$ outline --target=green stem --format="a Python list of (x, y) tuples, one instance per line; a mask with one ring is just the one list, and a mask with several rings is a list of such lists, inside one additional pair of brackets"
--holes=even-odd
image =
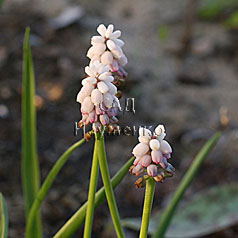
[(150, 178), (146, 180), (146, 188), (144, 202), (143, 212), (141, 225), (140, 236), (138, 237), (143, 238), (147, 238), (147, 236), (149, 224), (151, 213), (152, 206), (153, 202), (155, 187), (156, 182), (151, 178)]
[(97, 185), (99, 169), (99, 164), (97, 155), (98, 153), (97, 149), (97, 145), (95, 142), (94, 153), (93, 158), (91, 171), (89, 188), (88, 197), (88, 205), (86, 215), (85, 223), (84, 236), (82, 237), (87, 238), (91, 238), (92, 229), (93, 219), (94, 210), (95, 196)]
[(207, 155), (212, 149), (216, 144), (221, 134), (222, 133), (218, 132), (206, 143), (195, 158), (192, 164), (184, 176), (179, 186), (176, 190), (172, 198), (172, 199), (162, 215), (159, 225), (156, 229), (155, 233), (153, 234), (153, 238), (163, 238), (168, 228), (174, 214), (178, 205), (184, 194), (187, 189), (196, 175)]
[(51, 186), (59, 172), (68, 159), (71, 154), (86, 141), (83, 139), (74, 144), (66, 151), (63, 154), (57, 161), (49, 173), (39, 191), (30, 210), (29, 215), (27, 220), (26, 233), (26, 238), (32, 238), (31, 235), (31, 229), (36, 215), (39, 211), (40, 206), (48, 192)]
[[(71, 238), (73, 234), (77, 231), (80, 226), (84, 221), (86, 213), (88, 202), (85, 202), (77, 211), (63, 226), (55, 235), (53, 238)], [(111, 182), (113, 189), (118, 185), (127, 173), (135, 158), (131, 157), (123, 166), (114, 176), (111, 180)], [(95, 200), (95, 208), (96, 208), (104, 201), (106, 197), (105, 192), (105, 188), (103, 187), (96, 193)]]
[(102, 133), (97, 133), (96, 138), (96, 143), (98, 147), (98, 156), (100, 168), (101, 173), (106, 194), (108, 204), (111, 215), (115, 229), (118, 237), (121, 238), (125, 237), (123, 229), (120, 220), (120, 218), (113, 191), (112, 185), (110, 180), (110, 176), (107, 162), (105, 149), (104, 140), (104, 134)]

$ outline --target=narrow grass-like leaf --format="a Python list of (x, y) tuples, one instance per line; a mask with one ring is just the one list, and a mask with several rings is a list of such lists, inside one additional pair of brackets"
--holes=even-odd
[[(78, 210), (65, 224), (57, 233), (53, 238), (71, 238), (72, 236), (82, 224), (83, 223), (85, 219), (88, 202), (86, 202)], [(113, 189), (118, 185), (127, 173), (135, 158), (133, 157), (126, 162), (123, 166), (114, 176), (111, 180), (112, 185)], [(95, 208), (99, 206), (105, 199), (106, 198), (105, 193), (105, 188), (103, 187), (96, 193), (95, 200)]]
[[(24, 198), (25, 202), (26, 220), (28, 216), (31, 208), (31, 207), (38, 192), (40, 183), (39, 168), (39, 164), (37, 154), (36, 131), (36, 113), (34, 104), (35, 88), (35, 82), (33, 65), (32, 60), (31, 51), (29, 43), (30, 33), (30, 29), (26, 28), (23, 50), (23, 73), (22, 96), (22, 179)], [(42, 238), (41, 223), (40, 213), (39, 211), (35, 218), (34, 224), (31, 233), (32, 237), (37, 238)]]
[(175, 192), (172, 198), (172, 199), (165, 210), (160, 221), (159, 225), (156, 229), (155, 233), (153, 234), (153, 238), (163, 238), (172, 219), (176, 209), (184, 194), (187, 189), (193, 180), (201, 166), (207, 155), (212, 149), (216, 144), (221, 134), (222, 133), (218, 132), (206, 143), (195, 158), (192, 164), (189, 168), (182, 180), (179, 186)]
[(85, 139), (81, 139), (81, 140), (75, 143), (63, 153), (63, 154), (57, 161), (53, 167), (44, 181), (43, 184), (40, 189), (32, 206), (28, 217), (26, 231), (26, 238), (32, 238), (31, 233), (32, 228), (34, 220), (35, 217), (38, 212), (40, 207), (50, 188), (56, 177), (63, 166), (67, 161), (72, 153), (78, 148), (85, 142)]
[(4, 198), (2, 194), (0, 192), (0, 238), (7, 238), (8, 228), (8, 216), (6, 203)]

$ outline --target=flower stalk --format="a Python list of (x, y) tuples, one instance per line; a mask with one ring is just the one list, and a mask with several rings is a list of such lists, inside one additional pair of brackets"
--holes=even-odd
[(86, 215), (84, 233), (84, 238), (91, 238), (92, 229), (93, 219), (95, 204), (95, 195), (97, 186), (99, 169), (98, 152), (97, 142), (94, 146), (94, 151), (92, 165), (91, 171), (89, 188), (88, 197), (88, 205)]
[(100, 168), (101, 173), (105, 190), (107, 200), (109, 208), (113, 222), (117, 235), (120, 238), (124, 238), (125, 236), (121, 223), (119, 214), (118, 209), (116, 203), (115, 196), (114, 196), (112, 184), (110, 180), (109, 168), (108, 167), (106, 156), (104, 141), (104, 133), (102, 132), (103, 133), (98, 132), (96, 135), (96, 144), (98, 152), (98, 157)]
[(155, 187), (156, 183), (154, 179), (152, 178), (148, 178), (146, 181), (146, 187), (144, 203), (142, 219), (141, 225), (140, 236), (138, 237), (143, 238), (147, 238), (147, 236), (149, 224), (151, 213), (152, 206), (153, 202)]

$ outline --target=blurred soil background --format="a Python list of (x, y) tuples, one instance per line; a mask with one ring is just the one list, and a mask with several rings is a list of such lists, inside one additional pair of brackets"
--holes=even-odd
[[(22, 195), (20, 172), (21, 142), (21, 116), (22, 48), (25, 26), (31, 26), (31, 43), (36, 75), (36, 94), (38, 137), (38, 148), (42, 181), (59, 156), (74, 142), (81, 138), (81, 134), (74, 137), (74, 122), (80, 120), (79, 104), (75, 103), (75, 97), (81, 86), (81, 79), (85, 77), (84, 68), (89, 62), (85, 55), (90, 45), (90, 37), (96, 34), (96, 27), (101, 23), (113, 23), (117, 29), (122, 30), (122, 38), (125, 42), (124, 52), (128, 57), (129, 62), (126, 68), (128, 72), (127, 84), (123, 89), (124, 95), (121, 100), (122, 105), (126, 97), (135, 97), (135, 114), (127, 112), (120, 116), (120, 126), (155, 126), (162, 122), (167, 128), (167, 139), (172, 145), (174, 150), (171, 162), (176, 168), (175, 177), (157, 186), (153, 212), (165, 207), (194, 157), (206, 140), (218, 129), (224, 129), (222, 137), (215, 149), (206, 160), (192, 185), (186, 193), (185, 199), (212, 186), (234, 182), (238, 180), (238, 66), (238, 23), (234, 13), (238, 11), (238, 1), (230, 1), (215, 12), (204, 7), (206, 3), (216, 1), (182, 0), (130, 0), (105, 0), (99, 1), (93, 0), (9, 1), (4, 2), (0, 15), (0, 191), (6, 196), (10, 219), (9, 238), (24, 237), (24, 207)], [(43, 221), (45, 237), (51, 237), (87, 198), (87, 191), (91, 161), (93, 141), (90, 141), (73, 154), (57, 178), (43, 205)], [(136, 189), (134, 185), (136, 178), (129, 173), (115, 191), (121, 218), (141, 216), (142, 210), (144, 189)], [(137, 136), (122, 136), (108, 138), (106, 143), (111, 176), (130, 158), (132, 149), (137, 142)], [(106, 201), (96, 211), (93, 237), (100, 238), (114, 237), (113, 228), (109, 224), (110, 218)], [(209, 238), (238, 238), (238, 225), (234, 225), (210, 235)], [(139, 236), (133, 231), (127, 229), (127, 237), (132, 238)], [(83, 237), (81, 227), (74, 237)], [(100, 179), (98, 187), (103, 186)]]

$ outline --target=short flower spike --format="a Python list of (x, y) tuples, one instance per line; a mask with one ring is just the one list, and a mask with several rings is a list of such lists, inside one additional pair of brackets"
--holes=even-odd
[[(139, 135), (138, 139), (140, 143), (135, 146), (132, 152), (132, 154), (136, 157), (133, 164), (130, 169), (131, 173), (137, 176), (146, 175), (142, 178), (147, 180), (148, 176), (153, 177), (156, 182), (162, 182), (164, 178), (173, 176), (175, 169), (168, 161), (171, 157), (172, 149), (169, 143), (164, 139), (166, 135), (164, 125), (158, 125), (155, 129), (153, 135), (150, 130), (141, 127), (139, 130)], [(142, 187), (139, 185), (137, 180), (136, 185), (138, 187)], [(139, 180), (141, 181), (141, 177)], [(147, 175), (144, 174), (147, 173)]]

